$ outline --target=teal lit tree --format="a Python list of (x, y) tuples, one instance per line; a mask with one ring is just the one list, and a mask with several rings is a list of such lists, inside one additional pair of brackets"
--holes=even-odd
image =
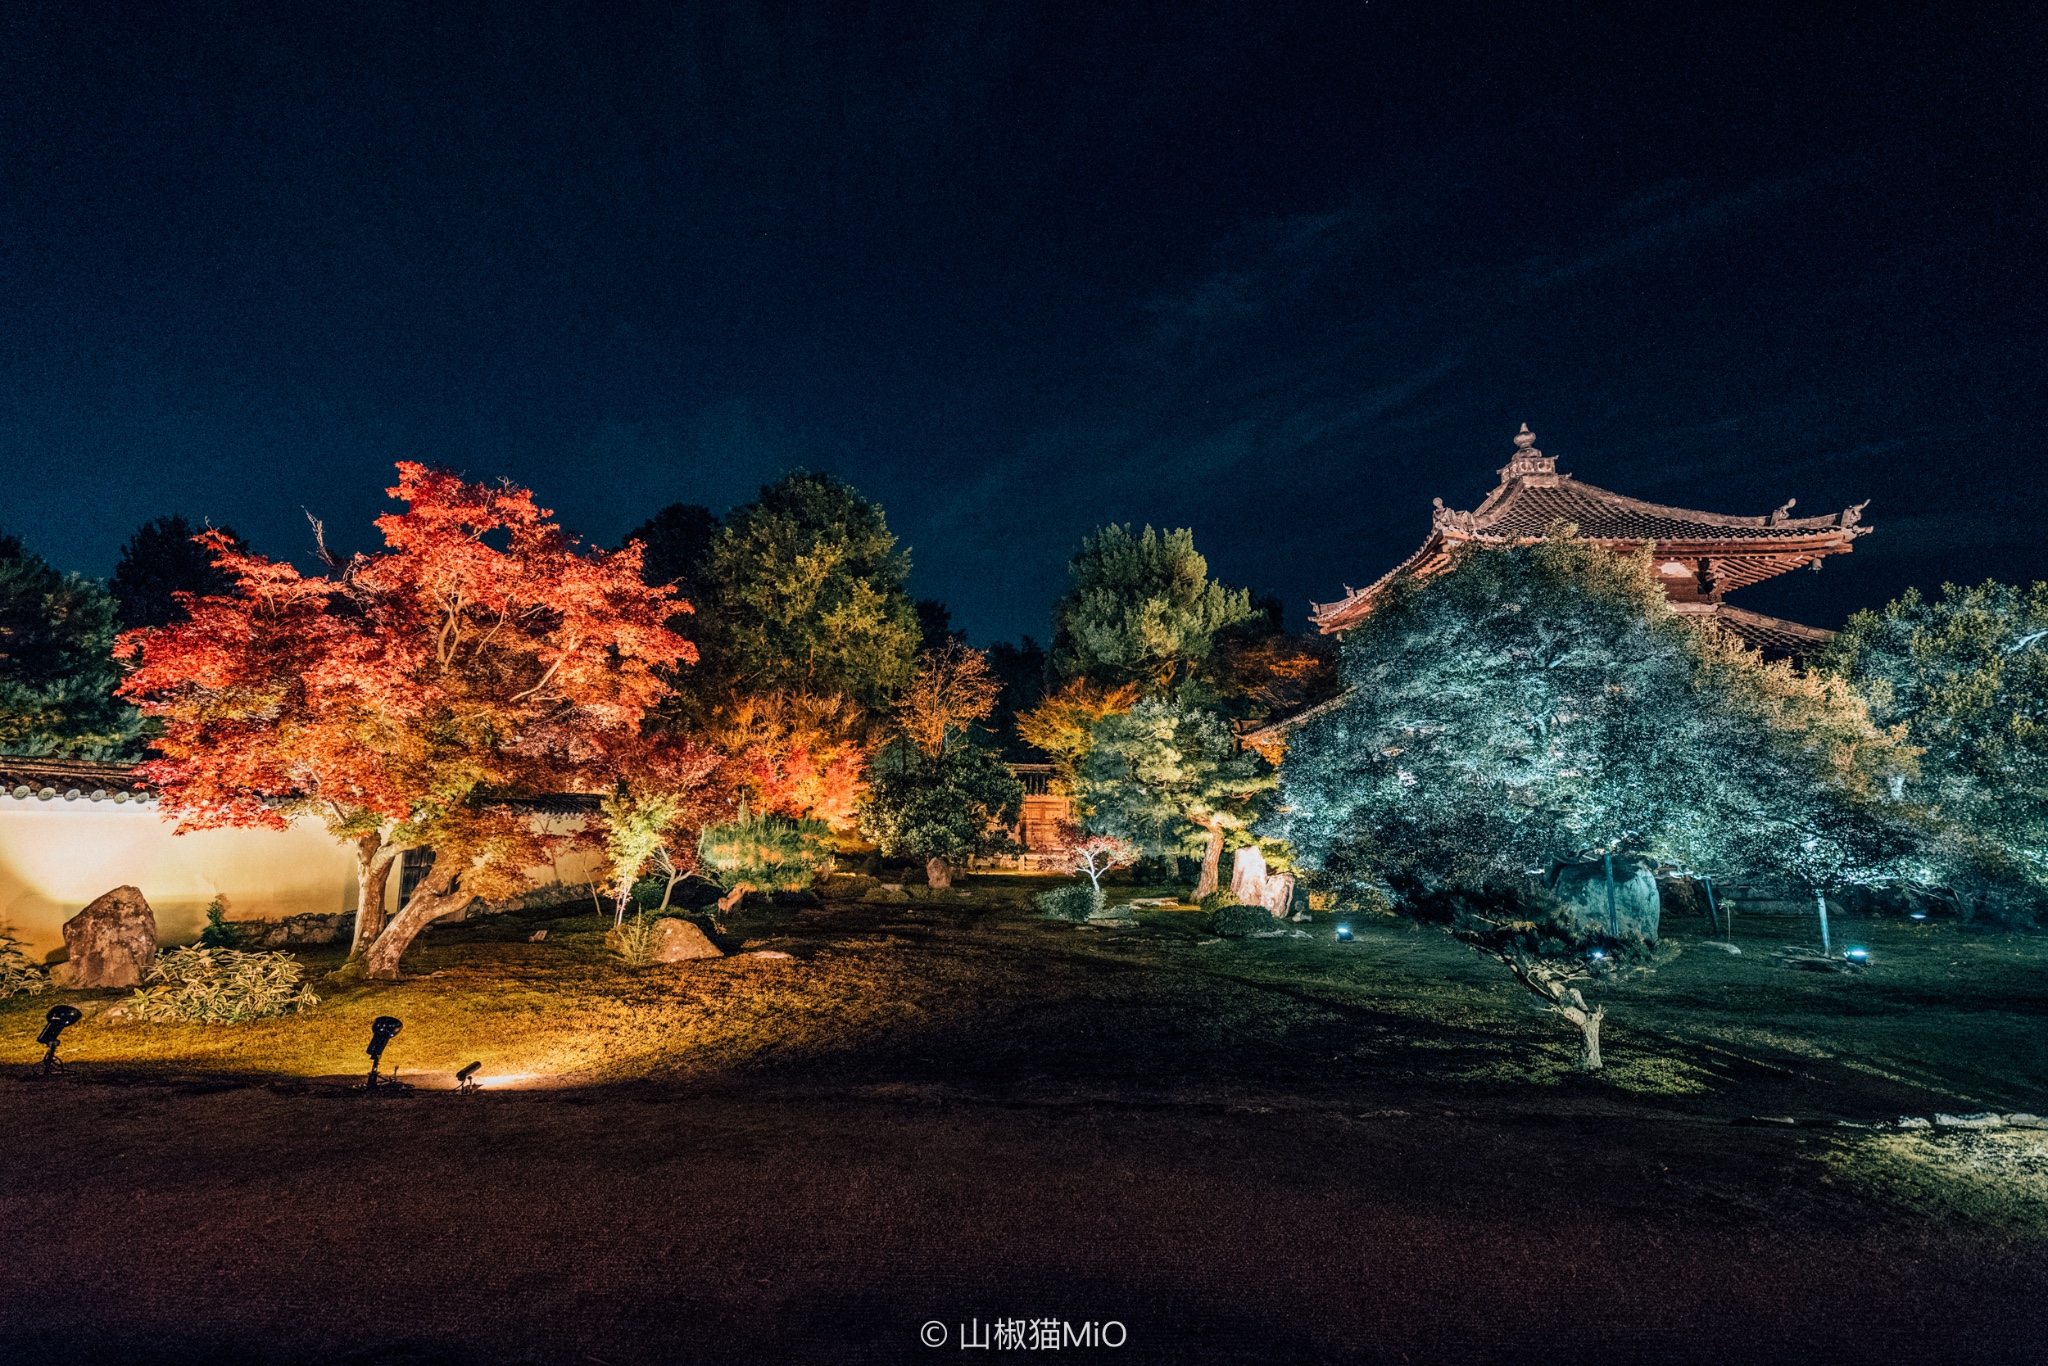
[(1678, 620), (1649, 571), (1647, 553), (1623, 559), (1560, 528), (1536, 545), (1470, 551), (1450, 572), (1425, 582), (1399, 581), (1342, 647), (1347, 702), (1306, 722), (1290, 739), (1272, 833), (1288, 838), (1302, 867), (1341, 893), (1390, 897), (1397, 906), (1442, 921), (1580, 1027), (1595, 1060), (1599, 1009), (1567, 999), (1587, 961), (1625, 967), (1652, 947), (1612, 942), (1612, 927), (1577, 925), (1541, 885), (1556, 865), (1620, 852), (1720, 875), (1795, 881), (1815, 891), (1906, 876), (1926, 850), (1923, 830), (1898, 794), (1913, 769), (1911, 746), (1872, 722), (1860, 698), (1839, 680), (1766, 663), (1717, 630)]
[(1919, 773), (1905, 788), (1943, 820), (1950, 883), (1969, 910), (2021, 900), (2037, 907), (2048, 893), (2048, 582), (2023, 588), (1990, 582), (1968, 588), (1947, 585), (1937, 601), (1911, 591), (1881, 610), (1858, 612), (1816, 662), (1847, 677), (1869, 700), (1872, 716), (1882, 724), (1902, 726), (1909, 742), (1921, 750)]

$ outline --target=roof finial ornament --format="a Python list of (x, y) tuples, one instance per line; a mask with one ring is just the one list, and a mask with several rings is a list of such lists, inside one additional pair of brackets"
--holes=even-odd
[(1515, 452), (1508, 465), (1499, 472), (1503, 482), (1518, 476), (1541, 475), (1555, 475), (1555, 459), (1544, 456), (1543, 452), (1534, 446), (1535, 437), (1526, 423), (1521, 423), (1519, 432), (1514, 438)]

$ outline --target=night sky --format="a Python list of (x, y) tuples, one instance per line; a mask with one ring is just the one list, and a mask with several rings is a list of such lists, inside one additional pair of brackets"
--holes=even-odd
[(2048, 576), (2037, 506), (2048, 449), (2043, 137), (2048, 49), (2037, 7), (1787, 15), (1788, 7), (1373, 4), (586, 7), (265, 3), (6, 7), (0, 47), (0, 521), (60, 566), (104, 576), (135, 525), (163, 512), (233, 524), (260, 550), (310, 563), (309, 508), (340, 550), (368, 547), (394, 459), (414, 458), (530, 485), (574, 533), (607, 544), (669, 501), (728, 508), (794, 465), (835, 471), (881, 501), (915, 561), (913, 592), (945, 599), (976, 642), (1044, 631), (1073, 543), (1102, 521), (1192, 525), (1216, 575), (1284, 598), (1291, 617), (1377, 577), (1421, 542), (1432, 498), (1476, 506), (1524, 420), (1564, 470), (1622, 493), (1716, 511), (1822, 513), (1871, 498), (1856, 554), (1739, 594), (1738, 604), (1827, 626), (1914, 583)]

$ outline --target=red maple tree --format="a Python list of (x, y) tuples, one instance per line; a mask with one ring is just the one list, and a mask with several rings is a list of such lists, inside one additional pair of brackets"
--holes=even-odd
[[(217, 532), (202, 537), (237, 587), (232, 595), (185, 599), (188, 621), (122, 636), (118, 653), (140, 661), (120, 690), (163, 727), (145, 772), (182, 831), (222, 826), (282, 826), (309, 813), (354, 847), (359, 869), (359, 910), (353, 950), (372, 977), (396, 978), (402, 953), (426, 924), (479, 898), (519, 892), (570, 835), (548, 833), (523, 801), (552, 793), (603, 791), (644, 755), (641, 720), (666, 691), (659, 671), (696, 659), (695, 647), (666, 624), (689, 605), (641, 580), (641, 548), (581, 552), (523, 488), (474, 484), (415, 463), (399, 463), (399, 483), (387, 493), (407, 506), (376, 521), (388, 547), (307, 578), (289, 564), (234, 550)], [(384, 884), (403, 849), (431, 849), (434, 865), (395, 916), (384, 918)]]

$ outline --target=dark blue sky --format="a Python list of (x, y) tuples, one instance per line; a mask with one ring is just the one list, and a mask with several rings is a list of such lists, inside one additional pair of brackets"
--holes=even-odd
[(366, 545), (392, 460), (413, 457), (529, 484), (575, 533), (608, 543), (668, 501), (727, 507), (797, 463), (840, 473), (880, 500), (915, 557), (915, 591), (947, 600), (976, 640), (1043, 630), (1073, 542), (1104, 520), (1193, 526), (1218, 575), (1284, 596), (1292, 616), (1376, 577), (1421, 541), (1432, 495), (1474, 506), (1525, 420), (1565, 470), (1626, 493), (1721, 511), (1761, 513), (1795, 495), (1806, 513), (1872, 498), (1856, 555), (1743, 593), (1739, 603), (1825, 625), (1916, 582), (2048, 575), (2034, 507), (2047, 440), (2042, 26), (2019, 6), (1790, 15), (1787, 7), (1332, 5), (607, 6), (544, 18), (533, 5), (270, 4), (6, 8), (0, 54), (0, 520), (62, 566), (104, 575), (133, 526), (164, 511), (232, 523), (263, 551), (305, 559), (304, 507), (324, 517), (338, 549)]

